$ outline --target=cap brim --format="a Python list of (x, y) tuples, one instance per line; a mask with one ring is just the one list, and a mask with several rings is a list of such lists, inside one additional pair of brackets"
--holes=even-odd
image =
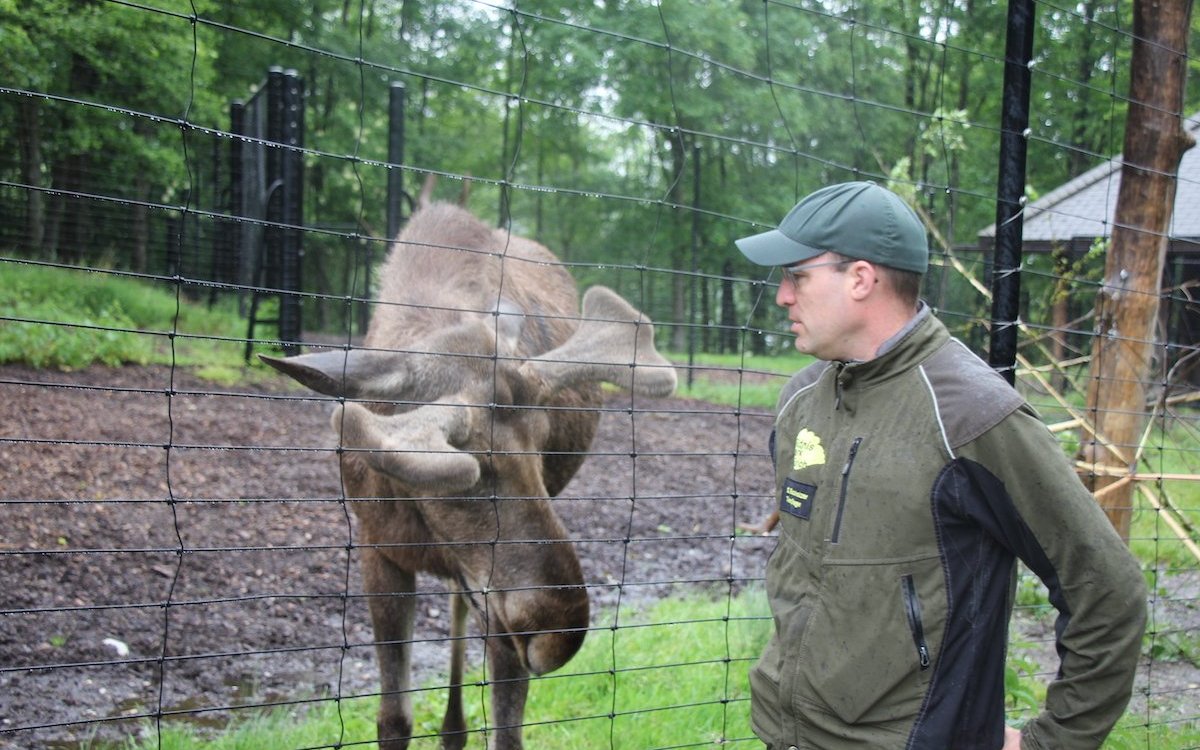
[(821, 255), (825, 250), (810, 247), (789, 238), (777, 229), (735, 240), (735, 245), (753, 263), (766, 266), (786, 266)]

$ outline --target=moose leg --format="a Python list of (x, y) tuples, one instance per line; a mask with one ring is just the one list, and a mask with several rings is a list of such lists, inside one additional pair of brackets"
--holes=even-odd
[(522, 728), (527, 695), (529, 674), (523, 665), (510, 637), (497, 635), (487, 638), (486, 651), (491, 672), (493, 717), (494, 735), (488, 746), (490, 750), (522, 750)]
[(463, 712), (462, 687), (465, 660), (467, 619), (469, 613), (468, 602), (462, 593), (451, 593), (451, 609), (450, 636), (451, 656), (449, 682), (449, 695), (441, 731), (442, 737), (442, 745), (445, 750), (462, 750), (466, 743), (466, 725)]
[(377, 720), (378, 750), (407, 750), (412, 732), (412, 710), (410, 692), (411, 647), (415, 609), (415, 573), (396, 566), (377, 550), (363, 549), (364, 588), (367, 594), (372, 621), (381, 681), (381, 699)]

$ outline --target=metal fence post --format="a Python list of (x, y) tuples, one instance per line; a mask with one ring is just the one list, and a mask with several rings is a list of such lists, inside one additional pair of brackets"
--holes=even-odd
[(997, 197), (996, 228), (991, 281), (992, 301), (989, 364), (1003, 375), (1010, 384), (1015, 383), (1019, 308), (1025, 177), (1028, 136), (1030, 85), (1034, 27), (1034, 0), (1010, 0), (1008, 7), (1005, 74), (1003, 84), (1001, 135)]
[(303, 82), (295, 70), (286, 70), (281, 80), (279, 109), (281, 131), (277, 142), (281, 143), (279, 176), (282, 196), (280, 221), (283, 225), (281, 236), (279, 280), (280, 296), (279, 335), (285, 352), (290, 355), (301, 353), (299, 343), (302, 336), (301, 302), (303, 250), (302, 236), (303, 214), (303, 160), (304, 102)]

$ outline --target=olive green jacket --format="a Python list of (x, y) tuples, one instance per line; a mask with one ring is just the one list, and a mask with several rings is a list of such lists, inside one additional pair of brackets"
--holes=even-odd
[(1056, 641), (1062, 668), (1048, 690), (1045, 710), (1023, 729), (1022, 747), (1062, 750), (1097, 748), (1127, 706), (1144, 628), (1146, 590), (1140, 569), (1044, 425), (1006, 382), (950, 335), (937, 319), (927, 314), (881, 356), (864, 363), (820, 363), (798, 373), (784, 390), (772, 439), (780, 514), (779, 536), (765, 578), (776, 631), (751, 674), (753, 728), (771, 749), (903, 748), (997, 750), (1003, 745), (1005, 652), (1018, 558), (1042, 579), (1057, 610)]

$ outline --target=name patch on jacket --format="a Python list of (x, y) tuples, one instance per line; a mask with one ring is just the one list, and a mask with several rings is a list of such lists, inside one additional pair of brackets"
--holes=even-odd
[(780, 511), (805, 520), (810, 518), (814, 499), (817, 488), (813, 485), (803, 483), (788, 477), (784, 483), (780, 500)]

